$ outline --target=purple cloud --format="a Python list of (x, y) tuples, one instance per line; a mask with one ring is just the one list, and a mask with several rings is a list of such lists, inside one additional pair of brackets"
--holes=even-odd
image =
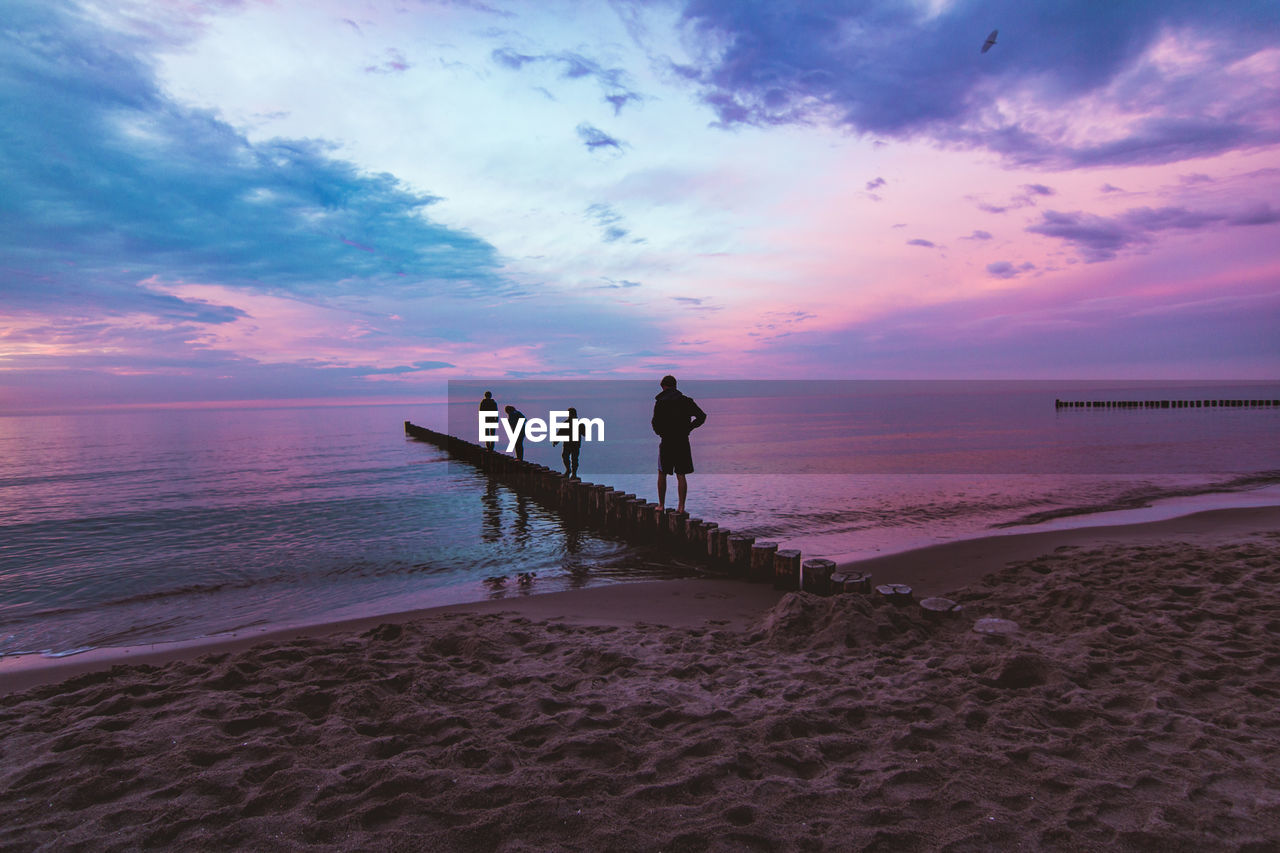
[(1056, 238), (1076, 247), (1086, 261), (1090, 263), (1114, 259), (1119, 251), (1130, 246), (1151, 242), (1150, 238), (1138, 229), (1108, 218), (1079, 212), (1067, 213), (1044, 211), (1041, 223), (1026, 228), (1028, 232)]
[(1230, 225), (1241, 226), (1273, 224), (1280, 221), (1280, 210), (1273, 209), (1268, 203), (1259, 203), (1248, 210), (1227, 220)]
[(1145, 207), (1133, 208), (1115, 217), (1105, 217), (1079, 212), (1066, 213), (1054, 211), (1045, 211), (1040, 222), (1027, 228), (1029, 232), (1060, 239), (1076, 247), (1087, 262), (1111, 260), (1123, 249), (1151, 243), (1153, 233), (1171, 230), (1200, 230), (1221, 225), (1266, 225), (1280, 222), (1280, 211), (1273, 210), (1269, 204), (1262, 203), (1236, 215), (1207, 211), (1197, 211), (1171, 206), (1156, 208)]
[(1172, 228), (1187, 229), (1199, 229), (1209, 224), (1219, 222), (1226, 218), (1224, 215), (1201, 212), (1196, 212), (1178, 207), (1164, 207), (1156, 209), (1148, 207), (1131, 209), (1119, 217), (1120, 221), (1146, 231), (1158, 231)]
[[(1001, 51), (980, 57), (970, 48), (991, 29), (993, 8), (979, 4), (949, 3), (937, 15), (922, 15), (916, 5), (889, 0), (805, 5), (802, 13), (787, 5), (723, 0), (689, 0), (683, 15), (696, 43), (708, 45), (705, 53), (677, 70), (696, 84), (721, 125), (829, 122), (860, 132), (899, 138), (922, 137), (999, 152), (1014, 162), (1062, 167), (1172, 162), (1280, 141), (1280, 127), (1271, 119), (1280, 108), (1280, 98), (1261, 70), (1249, 71), (1248, 58), (1280, 45), (1280, 7), (1243, 0), (1224, 0), (1223, 4), (1163, 3), (1099, 4), (1076, 0), (1055, 4), (1000, 4)], [(1071, 142), (1062, 134), (991, 113), (992, 101), (1008, 92), (1020, 95), (1037, 111), (1071, 109), (1080, 99), (1102, 95), (1126, 110), (1131, 103), (1145, 104), (1131, 132), (1116, 140)], [(1148, 51), (1170, 32), (1195, 31), (1211, 57), (1195, 74), (1167, 74), (1147, 61)]]
[(1022, 273), (1034, 269), (1035, 265), (1029, 262), (1025, 262), (1017, 266), (1007, 261), (998, 261), (987, 265), (986, 269), (989, 275), (996, 278), (1005, 279), (1011, 279), (1016, 277)]

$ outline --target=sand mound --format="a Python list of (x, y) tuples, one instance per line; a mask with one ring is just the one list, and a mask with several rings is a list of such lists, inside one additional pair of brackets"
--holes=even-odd
[[(1011, 569), (958, 596), (965, 614), (943, 624), (856, 597), (787, 596), (750, 631), (570, 625), (494, 615), (449, 615), (414, 624), (381, 626), (359, 637), (301, 640), (159, 667), (121, 667), (0, 699), (0, 847), (7, 849), (181, 849), (704, 850), (1269, 850), (1280, 821), (1280, 548), (1274, 538), (1220, 548), (1171, 547), (1067, 551)], [(972, 628), (984, 616), (1017, 620), (1018, 632), (988, 636)]]
[(787, 594), (765, 614), (750, 636), (752, 640), (791, 650), (828, 648), (862, 648), (910, 645), (919, 642), (939, 630), (937, 623), (929, 622), (917, 606), (899, 607), (877, 601), (875, 597), (862, 595), (818, 596), (804, 591)]

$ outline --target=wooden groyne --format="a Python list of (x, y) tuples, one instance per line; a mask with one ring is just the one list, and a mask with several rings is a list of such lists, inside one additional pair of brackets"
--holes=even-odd
[[(660, 509), (657, 504), (607, 486), (569, 478), (551, 468), (486, 449), (482, 446), (404, 421), (405, 432), (410, 437), (427, 442), (472, 465), (516, 491), (527, 494), (574, 523), (599, 530), (606, 536), (657, 549), (731, 576), (759, 582), (772, 582), (775, 588), (788, 591), (802, 590), (822, 595), (844, 592), (872, 593), (871, 575), (859, 572), (837, 572), (834, 561), (818, 558), (803, 560), (800, 550), (781, 548), (778, 542), (763, 541), (673, 509)], [(897, 605), (911, 599), (911, 589), (894, 583), (892, 590), (876, 587), (876, 594)]]
[(1280, 400), (1260, 399), (1224, 399), (1178, 400), (1110, 401), (1067, 401), (1055, 399), (1055, 409), (1104, 409), (1108, 410), (1153, 409), (1253, 408), (1280, 408)]

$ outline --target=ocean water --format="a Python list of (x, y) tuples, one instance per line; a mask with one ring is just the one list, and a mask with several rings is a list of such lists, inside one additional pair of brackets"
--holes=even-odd
[[(306, 624), (498, 596), (511, 596), (694, 571), (650, 553), (564, 524), (555, 514), (402, 433), (404, 420), (468, 435), (476, 396), (463, 386), (453, 405), (141, 411), (0, 418), (0, 655), (72, 654), (88, 648), (192, 639), (254, 626)], [(1143, 385), (1068, 383), (843, 383), (813, 388), (759, 384), (751, 387), (685, 383), (712, 417), (693, 437), (698, 472), (690, 477), (692, 514), (818, 555), (846, 559), (997, 532), (1104, 520), (1112, 510), (1210, 495), (1223, 502), (1280, 503), (1280, 409), (1213, 409), (1107, 412), (1054, 410), (1053, 399), (1280, 399), (1280, 385)], [(527, 415), (570, 394), (603, 416), (614, 432), (603, 445), (583, 445), (580, 475), (652, 498), (654, 438), (645, 434), (652, 388), (644, 384), (622, 396), (523, 384), (496, 389), (498, 400), (518, 399)], [(490, 587), (485, 578), (536, 571), (533, 586)], [(558, 449), (530, 442), (525, 457), (550, 465), (558, 463)]]

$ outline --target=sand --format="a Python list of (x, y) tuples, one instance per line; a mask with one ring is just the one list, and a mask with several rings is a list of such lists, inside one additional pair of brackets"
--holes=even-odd
[[(330, 626), (333, 630), (184, 654), (164, 664), (99, 666), (54, 684), (7, 686), (0, 700), (0, 849), (9, 849), (690, 850), (1276, 850), (1280, 825), (1280, 511), (1212, 515), (1125, 532), (1111, 529), (986, 540), (964, 572), (976, 577), (951, 595), (964, 609), (949, 620), (851, 595), (823, 598), (715, 580), (634, 584), (450, 608), (380, 625)], [(896, 558), (935, 578), (942, 550)], [(1017, 622), (1012, 633), (980, 634), (974, 627), (988, 617)]]

